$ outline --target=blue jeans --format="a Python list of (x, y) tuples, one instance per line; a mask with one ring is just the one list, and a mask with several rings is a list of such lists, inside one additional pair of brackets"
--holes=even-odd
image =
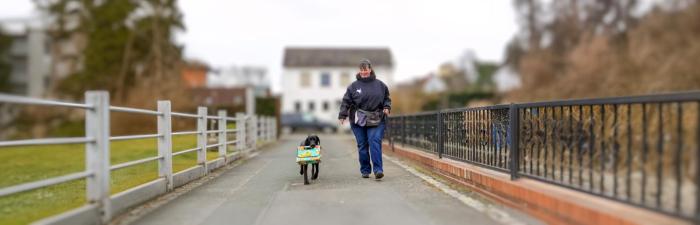
[[(375, 174), (379, 173), (383, 173), (382, 158), (382, 143), (385, 127), (385, 122), (381, 122), (377, 127), (362, 127), (351, 123), (351, 128), (356, 139), (358, 150), (360, 166), (360, 172), (363, 174), (369, 174), (373, 171)], [(371, 158), (371, 164), (369, 163)]]

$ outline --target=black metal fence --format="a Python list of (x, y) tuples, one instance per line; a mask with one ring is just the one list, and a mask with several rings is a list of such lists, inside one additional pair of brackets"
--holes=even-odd
[(438, 112), (426, 112), (424, 113), (402, 116), (399, 120), (395, 117), (390, 117), (388, 120), (388, 127), (400, 127), (403, 129), (388, 129), (389, 136), (397, 137), (397, 141), (405, 145), (411, 146), (427, 152), (437, 153), (437, 120)]
[(411, 146), (444, 157), (465, 162), (500, 171), (510, 173), (512, 178), (527, 177), (660, 212), (700, 223), (700, 164), (700, 92), (644, 96), (544, 102), (453, 109), (409, 115), (390, 116), (389, 121), (388, 139), (394, 144)]

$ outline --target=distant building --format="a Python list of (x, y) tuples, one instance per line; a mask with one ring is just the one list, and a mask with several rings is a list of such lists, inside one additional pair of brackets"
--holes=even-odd
[(187, 62), (182, 66), (181, 73), (181, 77), (186, 87), (191, 88), (202, 88), (206, 87), (207, 81), (207, 74), (209, 70), (208, 66), (206, 64), (199, 62)]
[(211, 106), (220, 108), (224, 108), (241, 109), (233, 111), (244, 111), (246, 103), (246, 88), (242, 87), (236, 88), (206, 88), (198, 88), (192, 89), (192, 95), (194, 100), (198, 105), (207, 106)]
[(263, 67), (247, 66), (242, 66), (238, 67), (234, 66), (232, 67), (219, 70), (212, 70), (208, 73), (207, 84), (208, 87), (252, 87), (254, 91), (255, 96), (261, 97), (270, 96), (271, 83), (267, 73), (267, 69)]
[(321, 121), (333, 122), (337, 121), (341, 100), (349, 84), (356, 80), (356, 74), (358, 70), (359, 61), (364, 58), (369, 59), (378, 78), (391, 88), (393, 83), (393, 60), (389, 48), (286, 48), (284, 54), (282, 78), (282, 113), (301, 112), (312, 114)]
[[(427, 93), (433, 93), (446, 91), (451, 92), (457, 92), (462, 91), (468, 88), (473, 82), (469, 80), (468, 76), (465, 70), (456, 68), (453, 63), (443, 63), (438, 69), (438, 76), (442, 81), (436, 81), (437, 78), (430, 78), (433, 86), (433, 88), (425, 91)], [(436, 87), (436, 82), (445, 87)]]
[[(13, 39), (12, 49), (9, 57), (13, 68), (11, 79), (14, 94), (36, 97), (43, 97), (51, 95), (50, 91), (64, 78), (82, 69), (82, 56), (81, 52), (87, 42), (84, 34), (79, 32), (74, 33), (55, 39), (49, 34), (59, 28), (54, 24), (48, 23), (50, 17), (41, 12), (26, 18), (0, 19), (0, 26), (4, 32), (10, 35)], [(63, 24), (63, 28), (68, 30), (75, 29), (79, 26), (80, 14), (78, 8), (74, 7), (66, 10), (67, 15)]]
[(0, 25), (4, 33), (13, 39), (8, 58), (12, 67), (10, 78), (10, 82), (12, 87), (11, 93), (19, 95), (35, 97), (42, 97), (45, 93), (49, 85), (51, 62), (50, 42), (44, 29), (40, 24), (33, 20), (27, 19), (17, 19), (13, 20), (0, 21)]

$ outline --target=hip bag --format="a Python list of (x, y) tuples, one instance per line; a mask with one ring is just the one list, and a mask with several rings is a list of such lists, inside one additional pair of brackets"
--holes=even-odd
[(355, 116), (355, 124), (356, 124), (363, 127), (373, 127), (377, 126), (382, 122), (383, 116), (384, 115), (382, 111), (367, 111), (359, 109), (357, 109)]

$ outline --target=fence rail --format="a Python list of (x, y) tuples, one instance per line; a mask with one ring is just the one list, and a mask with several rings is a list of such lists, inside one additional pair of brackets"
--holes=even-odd
[(540, 102), (472, 108), (461, 108), (407, 115), (392, 116), (388, 119), (389, 129), (388, 133), (391, 143), (411, 146), (443, 157), (466, 162), (487, 168), (509, 173), (513, 179), (526, 177), (678, 217), (699, 223), (700, 217), (700, 92), (627, 97)]
[[(0, 198), (27, 191), (46, 187), (80, 179), (87, 179), (86, 186), (87, 204), (97, 207), (103, 223), (111, 220), (110, 179), (111, 171), (117, 170), (154, 161), (158, 161), (158, 176), (165, 179), (168, 192), (173, 189), (173, 180), (172, 157), (191, 152), (197, 152), (197, 165), (206, 168), (209, 163), (206, 159), (207, 149), (217, 147), (219, 159), (226, 161), (228, 155), (227, 146), (236, 143), (236, 150), (240, 152), (255, 149), (259, 141), (272, 141), (276, 139), (277, 129), (275, 119), (237, 113), (235, 117), (228, 117), (226, 111), (220, 110), (217, 115), (207, 115), (207, 107), (198, 107), (198, 114), (171, 112), (171, 101), (157, 101), (157, 110), (142, 109), (114, 106), (109, 106), (109, 93), (101, 91), (86, 92), (85, 103), (72, 103), (15, 96), (0, 94), (0, 103), (80, 108), (85, 110), (85, 137), (54, 138), (22, 140), (0, 141), (0, 147), (23, 146), (32, 145), (85, 144), (86, 152), (85, 170), (71, 174), (0, 188)], [(157, 133), (110, 137), (110, 112), (141, 114), (154, 116), (157, 121)], [(150, 157), (124, 162), (114, 165), (110, 165), (110, 155), (109, 142), (148, 138), (157, 140), (157, 156)], [(197, 147), (172, 153), (172, 137), (176, 135), (197, 135)], [(190, 131), (172, 132), (172, 117), (192, 118), (197, 120), (197, 131)], [(209, 136), (218, 136), (216, 143), (212, 144), (208, 141)], [(212, 130), (207, 129), (208, 122), (215, 122), (216, 128)], [(234, 123), (237, 128), (231, 129), (226, 126), (230, 123)], [(229, 140), (229, 134), (235, 135), (235, 140)], [(205, 174), (210, 169), (205, 169)]]

